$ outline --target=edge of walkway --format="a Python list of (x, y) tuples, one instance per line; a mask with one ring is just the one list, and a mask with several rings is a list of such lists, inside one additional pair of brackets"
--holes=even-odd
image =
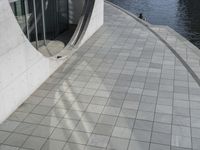
[[(172, 45), (165, 40), (160, 34), (155, 31), (153, 27), (158, 27), (155, 25), (153, 25), (140, 19), (132, 13), (124, 9), (117, 5), (107, 1), (107, 0), (104, 1), (108, 4), (109, 4), (125, 13), (130, 16), (137, 21), (143, 25), (151, 32), (162, 42), (166, 45), (166, 47), (170, 49), (171, 51), (179, 60), (191, 75), (200, 87), (200, 59), (199, 55), (194, 52), (193, 49), (188, 49), (188, 47), (186, 47), (187, 51), (190, 51), (190, 53), (195, 54), (197, 58), (199, 63), (194, 65), (195, 64), (188, 63), (188, 60), (189, 56), (183, 57), (181, 55), (181, 50), (180, 52)], [(181, 35), (180, 35), (172, 29), (171, 28), (167, 26), (162, 26), (168, 28), (169, 28), (177, 34), (182, 37)], [(191, 43), (187, 40), (187, 42)], [(188, 52), (185, 53), (189, 54)], [(183, 38), (185, 39), (184, 36)], [(193, 44), (192, 45), (195, 47)], [(196, 67), (198, 66), (199, 68)]]

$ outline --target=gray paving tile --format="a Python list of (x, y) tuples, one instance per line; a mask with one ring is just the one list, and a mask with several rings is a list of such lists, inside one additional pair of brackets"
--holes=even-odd
[(188, 126), (190, 126), (190, 117), (181, 116), (173, 115), (173, 122), (171, 122), (175, 125)]
[(7, 119), (15, 121), (23, 121), (25, 119), (28, 114), (29, 113), (19, 112), (15, 112)]
[(72, 130), (76, 127), (79, 121), (70, 119), (62, 119), (58, 125), (56, 126), (59, 128), (71, 129)]
[(91, 134), (89, 133), (84, 132), (74, 131), (71, 136), (69, 140), (69, 142), (81, 144), (87, 144), (87, 143), (89, 139)]
[(2, 144), (8, 137), (11, 133), (3, 131), (0, 131), (0, 144)]
[(0, 130), (5, 131), (11, 131), (11, 133), (14, 129), (15, 131), (15, 128), (21, 123), (19, 122), (6, 120), (6, 121), (1, 124), (0, 125)]
[(166, 123), (171, 124), (172, 122), (172, 116), (167, 114), (160, 113), (157, 113), (156, 112), (155, 117), (154, 121), (162, 123)]
[(154, 104), (146, 103), (140, 103), (139, 110), (142, 111), (147, 111), (154, 112), (155, 110), (155, 105)]
[(87, 109), (86, 112), (100, 113), (103, 111), (104, 107), (104, 106), (99, 105), (89, 104)]
[(98, 121), (98, 123), (110, 125), (114, 125), (117, 119), (117, 117), (108, 115), (101, 115)]
[(56, 104), (59, 100), (58, 99), (54, 99), (46, 97), (46, 98), (43, 99), (40, 104), (41, 106), (52, 107), (56, 105)]
[(139, 111), (138, 110), (136, 119), (145, 120), (149, 121), (153, 121), (154, 119), (154, 113), (150, 112), (143, 111)]
[[(123, 100), (125, 98), (126, 94), (122, 92), (112, 92), (110, 96), (111, 99), (116, 99)], [(125, 86), (128, 84), (130, 84), (130, 82), (129, 81), (125, 81), (121, 82), (119, 80), (116, 84), (116, 85)]]
[(87, 146), (75, 143), (66, 143), (66, 145), (65, 145), (63, 150), (85, 150), (85, 147)]
[(93, 134), (92, 134), (89, 139), (88, 144), (88, 145), (93, 146), (100, 147), (104, 147), (104, 149), (107, 145), (109, 140), (109, 138), (110, 137), (101, 135)]
[(167, 124), (154, 122), (153, 127), (153, 131), (162, 133), (171, 134), (171, 124)]
[(77, 101), (82, 102), (90, 102), (92, 100), (92, 96), (88, 95), (80, 95), (77, 97)]
[(68, 140), (70, 136), (72, 131), (70, 130), (57, 128), (55, 129), (54, 130), (52, 134), (51, 133), (50, 139), (58, 140), (63, 141), (67, 141)]
[(55, 127), (56, 127), (61, 120), (61, 118), (57, 117), (53, 117), (47, 116), (39, 123), (42, 125), (50, 126)]
[(129, 140), (119, 138), (111, 137), (108, 144), (107, 149), (110, 150), (114, 150), (112, 149), (119, 150), (123, 150), (127, 149), (129, 142)]
[(38, 90), (32, 94), (35, 96), (44, 97), (49, 93), (49, 91), (45, 90)]
[(137, 129), (146, 130), (151, 131), (152, 130), (153, 122), (142, 120), (136, 120), (134, 128)]
[(44, 117), (45, 116), (34, 114), (29, 114), (24, 121), (24, 122), (29, 123), (35, 124), (39, 124)]
[(64, 117), (69, 119), (76, 120), (80, 120), (82, 118), (83, 112), (82, 111), (70, 110), (69, 110)]
[(33, 136), (37, 136), (47, 138), (50, 136), (54, 129), (53, 127), (45, 126), (40, 126), (40, 125), (36, 127), (32, 134)]
[(131, 131), (132, 133), (131, 129), (127, 128), (119, 127), (115, 127), (113, 130), (112, 136), (121, 138), (125, 138), (129, 139), (131, 135)]
[(14, 131), (14, 132), (28, 135), (31, 135), (32, 131), (33, 132), (37, 125), (28, 123), (22, 123), (24, 122), (20, 123)]
[(47, 107), (38, 105), (39, 106), (37, 106), (32, 110), (32, 114), (33, 113), (41, 115), (45, 115), (50, 111), (51, 107)]
[(93, 131), (95, 127), (95, 123), (92, 122), (80, 121), (76, 127), (75, 129), (76, 131), (89, 132), (89, 133)]
[(91, 146), (87, 146), (86, 145), (85, 150), (106, 150), (103, 148)]
[(171, 149), (174, 150), (192, 150), (192, 148), (186, 148), (176, 147), (172, 146)]
[(81, 121), (92, 122), (96, 123), (98, 120), (100, 116), (100, 114), (96, 113), (86, 112), (82, 115), (81, 120)]
[(174, 106), (186, 108), (189, 108), (190, 104), (189, 106), (189, 101), (181, 100), (174, 100)]
[(118, 116), (119, 112), (120, 112), (120, 108), (117, 107), (105, 106), (103, 111), (102, 114), (110, 115), (117, 116)]
[(150, 150), (170, 150), (170, 146), (157, 144), (151, 143), (150, 146)]
[[(106, 105), (108, 106), (115, 107), (122, 107), (123, 103), (123, 100), (115, 99), (111, 98), (113, 99), (109, 99)], [(123, 105), (123, 107), (124, 107), (124, 106)]]
[(55, 117), (59, 117), (57, 118), (62, 117), (66, 116), (65, 115), (69, 110), (62, 108), (54, 108), (56, 107), (52, 108), (52, 110), (50, 110), (50, 112), (46, 115), (48, 116)]
[(23, 148), (32, 149), (36, 150), (40, 150), (43, 144), (45, 143), (46, 139), (38, 137), (34, 137), (32, 136), (28, 138), (23, 145)]
[(195, 117), (191, 117), (191, 127), (198, 128), (200, 128), (200, 119)]
[(134, 129), (132, 134), (131, 139), (134, 140), (146, 142), (150, 142), (151, 136), (151, 132), (150, 131), (142, 130)]
[(139, 102), (140, 101), (141, 95), (137, 94), (134, 94), (128, 93), (126, 96), (125, 100)]
[(170, 145), (171, 139), (171, 135), (170, 134), (166, 134), (162, 133), (153, 132), (151, 138), (151, 142), (154, 143), (166, 145)]
[(181, 126), (172, 125), (172, 135), (183, 136), (185, 136), (190, 137), (191, 135), (191, 129), (189, 127)]
[(134, 124), (135, 120), (131, 118), (119, 117), (118, 118), (116, 124), (116, 126), (121, 127), (128, 128), (132, 129)]
[(59, 100), (56, 104), (55, 106), (56, 108), (65, 109), (70, 109), (72, 107), (72, 103), (74, 102), (71, 102), (63, 100)]
[(105, 105), (107, 103), (108, 99), (103, 97), (94, 96), (91, 102), (91, 104)]
[(122, 108), (120, 113), (119, 116), (122, 117), (132, 118), (136, 118), (136, 116), (137, 110), (132, 109)]
[(130, 141), (129, 147), (128, 150), (134, 150), (132, 149), (137, 150), (148, 150), (149, 148), (149, 143), (137, 141)]
[(190, 115), (189, 108), (178, 107), (174, 106), (176, 107), (173, 107), (173, 114), (175, 115), (179, 115), (187, 117), (191, 116)]
[(30, 104), (25, 103), (21, 105), (16, 111), (28, 113), (32, 111), (35, 106), (36, 105)]
[(196, 150), (198, 150), (200, 146), (200, 139), (198, 138), (192, 138), (192, 148)]
[(192, 131), (192, 137), (199, 138), (200, 138), (200, 129), (198, 128), (192, 128), (191, 131), (192, 129), (191, 133)]
[(18, 150), (19, 148), (20, 147), (16, 147), (5, 145), (0, 145), (0, 149), (3, 150)]
[(17, 147), (21, 147), (23, 143), (24, 143), (28, 136), (21, 134), (12, 133), (7, 139), (4, 143), (5, 144)]
[(161, 105), (157, 105), (156, 108), (156, 112), (161, 113), (168, 114), (172, 114), (172, 107), (171, 106)]
[(101, 124), (96, 124), (95, 129), (94, 127), (93, 133), (101, 135), (107, 135), (107, 136), (111, 135), (113, 130), (113, 126), (109, 125)]
[(191, 148), (192, 144), (191, 143), (191, 137), (186, 137), (180, 136), (172, 135), (171, 144), (173, 146), (185, 148)]

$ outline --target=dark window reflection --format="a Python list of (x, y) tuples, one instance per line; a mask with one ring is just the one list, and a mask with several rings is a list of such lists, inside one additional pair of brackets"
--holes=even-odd
[(26, 21), (25, 12), (25, 8), (23, 4), (24, 2), (23, 0), (19, 0), (19, 1), (12, 3), (11, 2), (11, 7), (13, 11), (13, 13), (14, 13), (19, 24), (25, 34), (27, 34), (26, 27)]

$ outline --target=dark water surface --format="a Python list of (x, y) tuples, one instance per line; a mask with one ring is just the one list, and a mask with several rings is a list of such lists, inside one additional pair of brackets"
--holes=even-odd
[(185, 37), (195, 45), (199, 48), (200, 48), (200, 0), (107, 0), (137, 15), (142, 12), (147, 19), (148, 23), (149, 22), (156, 25), (167, 25), (169, 26)]

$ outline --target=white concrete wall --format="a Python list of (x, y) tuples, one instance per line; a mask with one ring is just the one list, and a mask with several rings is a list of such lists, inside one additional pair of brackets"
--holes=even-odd
[(80, 46), (92, 36), (103, 24), (104, 20), (104, 0), (96, 0), (94, 6), (94, 8), (92, 14), (90, 22), (89, 20), (88, 28), (87, 28), (83, 37), (81, 41), (79, 46)]
[[(13, 14), (9, 4), (8, 0), (0, 0), (0, 123), (3, 121), (14, 111), (51, 75), (65, 60), (58, 60), (54, 58), (46, 58), (35, 49), (29, 42), (21, 30)], [(86, 36), (87, 38), (98, 29), (99, 26), (97, 21), (94, 17), (100, 16), (100, 10), (95, 10), (92, 21), (90, 22), (89, 29)], [(104, 1), (102, 0), (95, 0), (98, 2), (94, 4), (97, 5), (99, 1)], [(95, 9), (99, 9), (96, 5)], [(102, 24), (102, 21), (98, 23)], [(103, 6), (101, 6), (101, 11)]]
[(0, 122), (7, 118), (15, 109), (25, 101), (25, 99), (29, 97), (49, 76), (51, 74), (61, 65), (63, 61), (59, 61), (51, 59), (45, 57), (41, 54), (31, 45), (22, 32), (13, 14), (9, 4), (7, 0), (1, 0), (0, 3)]

